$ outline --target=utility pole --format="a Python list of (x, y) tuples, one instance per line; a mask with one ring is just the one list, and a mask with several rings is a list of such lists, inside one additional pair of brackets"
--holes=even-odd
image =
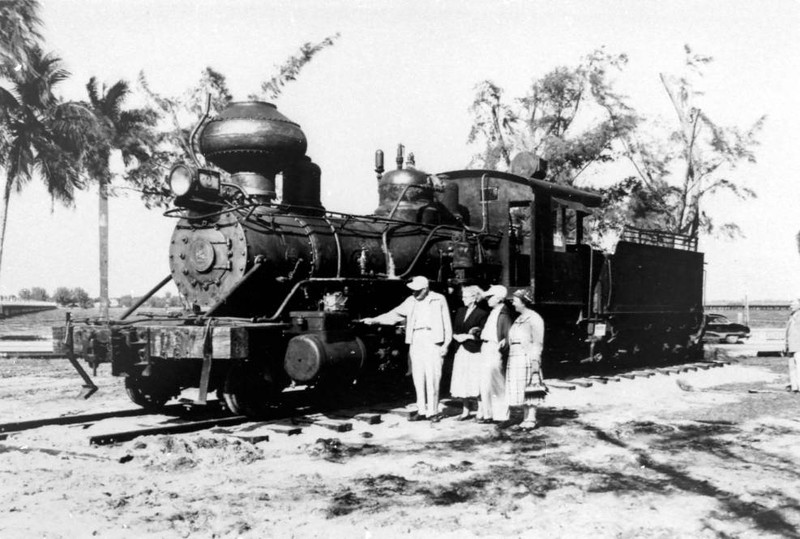
[(99, 261), (100, 283), (100, 314), (103, 320), (109, 320), (109, 297), (108, 278), (109, 256), (109, 234), (108, 189), (108, 179), (102, 174), (99, 183)]

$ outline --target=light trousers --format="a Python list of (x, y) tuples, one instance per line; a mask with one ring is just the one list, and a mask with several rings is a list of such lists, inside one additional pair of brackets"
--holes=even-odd
[(800, 359), (800, 353), (796, 352), (790, 352), (788, 355), (788, 363), (789, 373), (790, 389), (793, 391), (800, 391), (800, 383), (798, 378), (798, 374), (800, 370), (800, 365), (797, 363)]
[(434, 343), (422, 336), (415, 335), (409, 347), (409, 356), (411, 363), (412, 377), (416, 393), (418, 413), (429, 417), (438, 414), (439, 396), (443, 359), (440, 351), (442, 345)]
[(480, 394), (480, 402), (477, 417), (485, 419), (492, 419), (496, 421), (502, 421), (508, 418), (508, 408), (505, 387), (505, 376), (502, 366), (502, 356), (496, 343), (490, 342), (484, 342), (481, 349)]

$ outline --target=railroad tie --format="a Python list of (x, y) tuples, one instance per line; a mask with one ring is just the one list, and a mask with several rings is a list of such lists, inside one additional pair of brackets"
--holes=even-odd
[(220, 434), (238, 439), (252, 444), (256, 444), (262, 442), (269, 441), (269, 435), (265, 433), (255, 433), (252, 431), (256, 428), (264, 428), (264, 424), (254, 425), (234, 431), (226, 428), (215, 428), (210, 430), (211, 433), (216, 434)]
[(576, 389), (576, 386), (571, 383), (569, 383), (559, 380), (549, 379), (545, 381), (545, 385), (552, 388), (563, 389), (572, 391)]
[(248, 442), (252, 444), (256, 444), (262, 442), (266, 442), (270, 440), (269, 435), (265, 433), (259, 434), (247, 434), (233, 433), (232, 436), (243, 441)]
[(345, 421), (327, 418), (327, 417), (321, 414), (311, 414), (313, 415), (303, 416), (293, 419), (298, 423), (319, 426), (337, 432), (347, 432), (353, 429), (352, 423)]
[(365, 412), (363, 413), (359, 413), (353, 416), (353, 419), (363, 422), (370, 425), (378, 424), (382, 422), (382, 418), (381, 414)]
[(418, 412), (414, 407), (413, 409), (406, 407), (396, 407), (387, 410), (386, 413), (400, 416), (404, 418), (408, 418)]
[(288, 436), (300, 434), (302, 432), (302, 428), (299, 426), (287, 423), (282, 422), (280, 423), (268, 423), (264, 427), (276, 433), (281, 434)]
[(331, 417), (338, 419), (344, 419), (360, 421), (370, 425), (378, 424), (382, 422), (382, 418), (381, 413), (359, 410), (353, 410), (347, 411), (347, 410), (332, 415)]

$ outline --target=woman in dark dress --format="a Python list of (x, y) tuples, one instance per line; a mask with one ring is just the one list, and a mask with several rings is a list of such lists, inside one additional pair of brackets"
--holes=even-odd
[(480, 357), (481, 345), (480, 334), (488, 316), (487, 312), (476, 305), (481, 296), (481, 290), (476, 286), (465, 286), (462, 290), (462, 299), (464, 306), (458, 309), (455, 315), (453, 323), (453, 339), (457, 346), (454, 359), (450, 389), (451, 397), (462, 399), (462, 413), (459, 419), (464, 421), (469, 417), (470, 401), (477, 399), (479, 395), (481, 362)]

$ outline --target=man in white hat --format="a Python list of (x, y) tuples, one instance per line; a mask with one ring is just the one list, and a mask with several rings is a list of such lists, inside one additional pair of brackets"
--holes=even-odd
[(487, 303), (491, 310), (481, 333), (480, 337), (483, 343), (481, 348), (482, 364), (480, 375), (480, 402), (476, 420), (482, 423), (500, 422), (508, 419), (508, 408), (505, 387), (504, 359), (508, 352), (507, 336), (512, 323), (512, 314), (504, 301), (508, 293), (507, 288), (501, 285), (493, 285), (482, 295), (487, 299)]
[(392, 325), (405, 321), (405, 341), (409, 346), (409, 356), (417, 400), (418, 413), (408, 418), (412, 421), (428, 419), (435, 422), (441, 419), (438, 409), (440, 384), (443, 358), (447, 353), (452, 337), (452, 324), (445, 296), (430, 290), (428, 278), (422, 276), (414, 276), (407, 285), (412, 290), (412, 294), (398, 306), (390, 311), (375, 317), (362, 319), (362, 323)]

